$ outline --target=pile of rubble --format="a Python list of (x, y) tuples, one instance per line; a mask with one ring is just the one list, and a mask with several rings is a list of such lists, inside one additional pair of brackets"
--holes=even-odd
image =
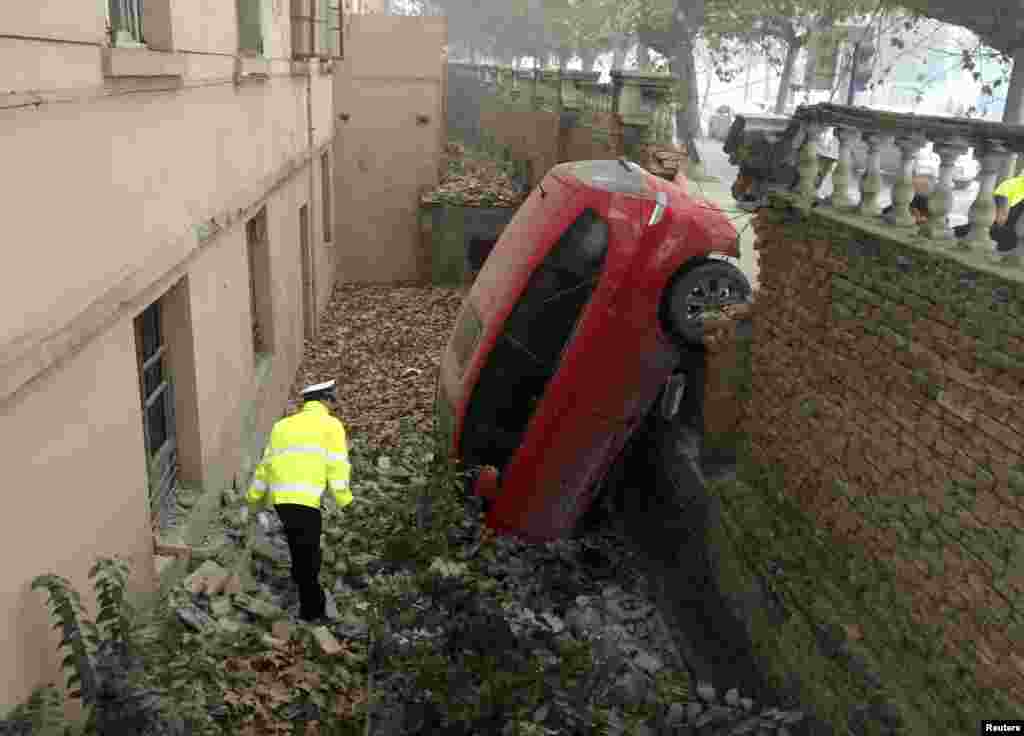
[[(608, 734), (675, 734), (786, 733), (787, 725), (799, 721), (800, 715), (776, 712), (754, 713), (753, 703), (732, 690), (722, 701), (705, 685), (691, 695), (686, 671), (661, 615), (642, 593), (646, 586), (621, 541), (610, 535), (531, 546), (503, 538), (493, 539), (481, 528), (479, 511), (469, 508), (464, 520), (447, 531), (458, 559), (433, 561), (427, 583), (414, 565), (365, 554), (344, 554), (345, 512), (325, 514), (325, 580), (330, 587), (331, 624), (309, 628), (298, 619), (298, 597), (290, 578), (288, 549), (277, 517), (267, 534), (256, 529), (250, 580), (211, 558), (202, 562), (169, 597), (178, 619), (196, 633), (236, 635), (255, 626), (267, 651), (301, 658), (300, 632), (307, 631), (323, 657), (351, 658), (352, 652), (368, 652), (370, 734), (381, 736), (426, 734), (523, 733), (522, 712), (514, 698), (503, 700), (471, 722), (455, 722), (435, 694), (421, 689), (412, 673), (402, 665), (419, 650), (444, 653), (447, 676), (457, 683), (457, 699), (478, 704), (486, 700), (487, 684), (460, 666), (474, 656), (493, 656), (511, 673), (531, 663), (543, 662), (545, 695), (528, 717), (536, 734), (595, 733), (594, 713), (603, 712)], [(371, 592), (390, 585), (401, 591), (380, 638), (371, 642)], [(574, 647), (589, 650), (590, 664), (584, 677), (566, 682), (563, 659)], [(241, 534), (228, 524), (223, 530), (229, 549), (242, 547)], [(372, 504), (377, 490), (371, 481), (361, 498), (362, 503)]]

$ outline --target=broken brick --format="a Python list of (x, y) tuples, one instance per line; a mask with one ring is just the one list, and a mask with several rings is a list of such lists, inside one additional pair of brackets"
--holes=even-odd
[(243, 589), (242, 581), (240, 575), (237, 573), (232, 573), (225, 582), (222, 592), (226, 595), (234, 595), (242, 593)]
[(312, 629), (312, 631), (314, 637), (323, 653), (329, 656), (335, 656), (346, 650), (343, 647), (325, 626), (318, 626)]
[(180, 558), (189, 559), (192, 554), (192, 550), (189, 545), (181, 544), (163, 543), (158, 540), (154, 539), (154, 554), (158, 556), (165, 556), (175, 558)]
[(191, 593), (196, 594), (207, 592), (213, 594), (213, 591), (220, 592), (223, 588), (229, 574), (226, 570), (213, 560), (207, 560), (185, 580), (185, 586)]

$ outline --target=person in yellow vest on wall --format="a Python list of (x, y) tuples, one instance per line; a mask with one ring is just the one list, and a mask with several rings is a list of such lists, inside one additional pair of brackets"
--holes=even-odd
[(351, 469), (348, 457), (346, 430), (340, 420), (331, 415), (329, 407), (335, 402), (336, 380), (307, 387), (302, 393), (304, 402), (301, 410), (278, 421), (273, 427), (261, 461), (254, 474), (242, 512), (243, 526), (248, 520), (250, 507), (272, 506), (282, 521), (291, 556), (291, 575), (299, 590), (300, 617), (307, 622), (320, 621), (328, 615), (327, 597), (319, 581), (321, 558), (320, 538), (322, 529), (321, 499), (325, 490), (330, 490), (339, 508), (349, 505), (353, 499), (350, 487)]
[[(997, 250), (1001, 252), (1010, 251), (1017, 247), (1019, 240), (1016, 230), (1021, 217), (1024, 212), (1024, 175), (1019, 175), (1005, 180), (994, 190), (993, 195), (996, 210), (995, 219), (990, 229), (990, 236), (996, 243)], [(970, 223), (953, 228), (954, 234), (959, 238), (968, 235), (971, 229)]]

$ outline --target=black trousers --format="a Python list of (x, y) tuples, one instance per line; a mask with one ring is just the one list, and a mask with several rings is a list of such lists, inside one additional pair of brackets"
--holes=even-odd
[(320, 544), (322, 525), (321, 510), (295, 504), (282, 504), (274, 506), (283, 524), (291, 556), (291, 577), (298, 587), (300, 600), (300, 617), (308, 622), (325, 616), (326, 596), (319, 582), (319, 575), (322, 559)]

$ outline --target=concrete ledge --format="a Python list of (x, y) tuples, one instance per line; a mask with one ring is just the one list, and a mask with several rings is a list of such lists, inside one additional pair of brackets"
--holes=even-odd
[(155, 51), (147, 48), (104, 48), (102, 57), (104, 77), (183, 77), (186, 64), (184, 56), (174, 52)]
[(236, 83), (251, 81), (265, 81), (270, 78), (271, 68), (271, 61), (267, 58), (256, 56), (243, 56), (236, 57), (235, 70), (235, 77)]

